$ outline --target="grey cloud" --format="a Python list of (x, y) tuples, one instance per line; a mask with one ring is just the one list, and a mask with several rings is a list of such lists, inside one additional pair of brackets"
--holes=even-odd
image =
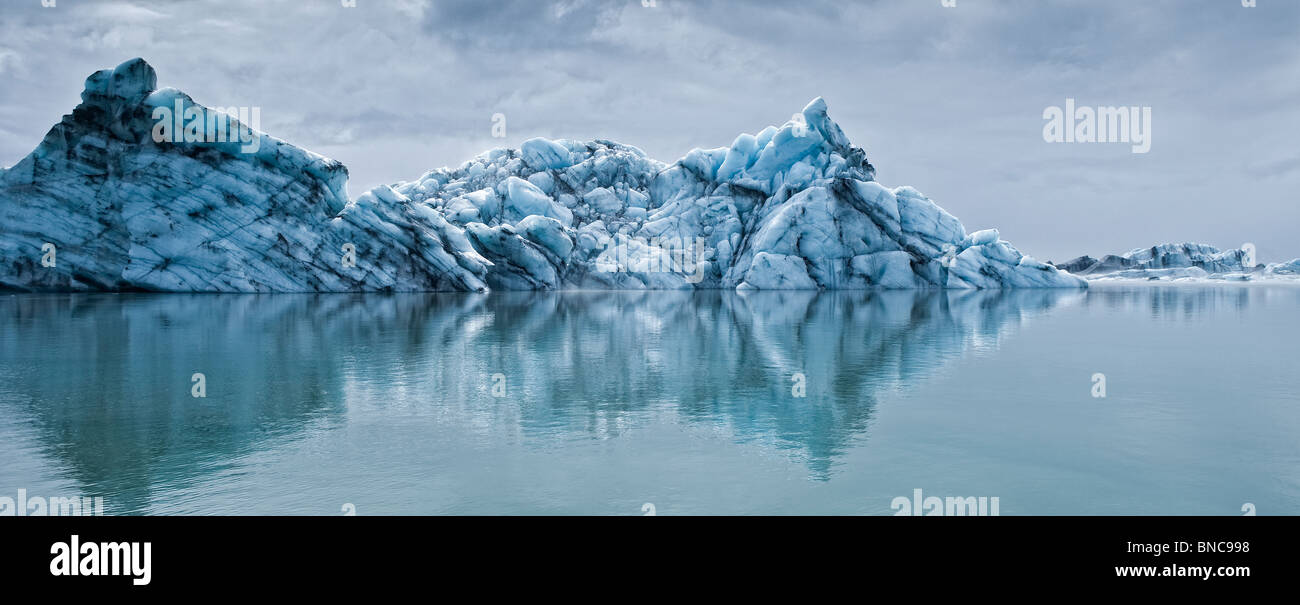
[[(0, 3), (0, 131), (0, 166), (16, 163), (74, 105), (88, 73), (142, 55), (158, 68), (160, 85), (178, 87), (211, 105), (260, 105), (267, 131), (345, 162), (351, 169), (353, 194), (376, 185), (415, 178), (430, 168), (458, 164), (479, 151), (536, 136), (615, 139), (670, 162), (693, 148), (727, 145), (738, 134), (783, 121), (814, 96), (824, 96), (849, 137), (867, 150), (885, 185), (914, 185), (975, 228), (995, 226), (1025, 251), (1043, 259), (1124, 250), (1165, 239), (1199, 238), (1223, 247), (1254, 241), (1263, 255), (1300, 256), (1292, 225), (1300, 223), (1295, 139), (1300, 126), (1300, 2), (1268, 2), (1247, 10), (1234, 1), (1195, 3), (1173, 0), (960, 0), (949, 10), (935, 0), (735, 0), (660, 0), (649, 10), (637, 0), (361, 1), (351, 10), (329, 1), (251, 0), (59, 0), (59, 9), (41, 9), (37, 1)], [(1150, 105), (1155, 113), (1152, 153), (1137, 156), (1121, 146), (1048, 144), (1041, 140), (1041, 110), (1070, 96), (1088, 105)], [(490, 138), (491, 114), (508, 116), (509, 137)]]
[(534, 0), (498, 0), (491, 2), (476, 0), (440, 0), (429, 5), (422, 24), (424, 30), (461, 48), (484, 49), (512, 52), (578, 47), (593, 44), (593, 33), (617, 19), (620, 3), (596, 0), (564, 0), (556, 2), (545, 2)]

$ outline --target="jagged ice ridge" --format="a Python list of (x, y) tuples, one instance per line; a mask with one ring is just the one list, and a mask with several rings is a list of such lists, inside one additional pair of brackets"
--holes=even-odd
[[(128, 290), (217, 292), (396, 291), (605, 288), (634, 289), (722, 288), (775, 289), (1086, 287), (1086, 281), (1022, 254), (991, 229), (967, 233), (961, 222), (911, 187), (886, 188), (879, 183), (863, 149), (853, 146), (818, 97), (786, 124), (738, 136), (729, 147), (694, 150), (670, 165), (652, 159), (636, 147), (605, 141), (527, 139), (519, 149), (493, 149), (453, 169), (435, 169), (415, 181), (380, 187), (348, 200), (344, 165), (248, 128), (233, 117), (202, 107), (177, 89), (156, 89), (156, 73), (140, 58), (89, 76), (79, 105), (52, 128), (32, 154), (0, 174), (0, 287), (23, 290)], [(158, 137), (160, 108), (177, 108), (203, 122), (250, 135), (252, 142)]]
[(1165, 243), (1145, 248), (1137, 248), (1121, 255), (1109, 254), (1099, 259), (1086, 255), (1055, 265), (1060, 269), (1093, 281), (1143, 280), (1148, 281), (1199, 281), (1203, 280), (1224, 281), (1291, 280), (1300, 276), (1300, 259), (1279, 263), (1261, 264), (1256, 262), (1254, 249), (1241, 248), (1225, 250), (1209, 245), (1194, 243)]

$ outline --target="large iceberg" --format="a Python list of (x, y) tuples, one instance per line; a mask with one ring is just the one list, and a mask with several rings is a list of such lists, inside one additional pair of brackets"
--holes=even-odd
[[(694, 150), (670, 165), (654, 160), (635, 147), (613, 142), (529, 139), (517, 149), (492, 149), (461, 165), (428, 172), (415, 181), (377, 188), (348, 200), (344, 165), (253, 130), (237, 118), (202, 106), (175, 89), (156, 89), (156, 72), (139, 58), (89, 76), (80, 106), (54, 126), (30, 156), (0, 174), (0, 287), (23, 290), (280, 291), (390, 291), (606, 288), (631, 289), (735, 288), (745, 290), (793, 289), (1086, 287), (1086, 281), (1022, 254), (991, 229), (967, 233), (962, 223), (912, 187), (884, 188), (861, 147), (854, 147), (818, 97), (786, 123), (739, 136), (727, 147)], [(242, 132), (236, 141), (212, 133)]]
[(1300, 258), (1284, 263), (1260, 264), (1255, 261), (1255, 251), (1247, 246), (1236, 249), (1222, 250), (1213, 246), (1195, 243), (1166, 243), (1144, 248), (1138, 248), (1121, 255), (1105, 255), (1099, 259), (1086, 255), (1055, 265), (1060, 269), (1093, 281), (1143, 280), (1148, 281), (1197, 281), (1204, 280), (1251, 281), (1263, 279), (1289, 278), (1300, 274)]

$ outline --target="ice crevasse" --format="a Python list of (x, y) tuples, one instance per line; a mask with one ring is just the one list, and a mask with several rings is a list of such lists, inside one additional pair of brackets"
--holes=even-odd
[[(517, 149), (493, 148), (454, 168), (435, 169), (412, 181), (379, 187), (349, 200), (344, 165), (257, 131), (198, 104), (176, 89), (157, 89), (155, 71), (139, 58), (89, 76), (80, 105), (55, 125), (32, 153), (0, 175), (0, 287), (19, 290), (128, 290), (217, 292), (404, 291), (516, 289), (684, 289), (689, 288), (790, 289), (1086, 287), (1086, 281), (1022, 254), (992, 229), (968, 233), (960, 221), (913, 188), (880, 185), (863, 149), (853, 146), (818, 97), (790, 120), (714, 149), (696, 149), (670, 165), (650, 158), (638, 148), (609, 141), (528, 139)], [(157, 140), (156, 109), (179, 107), (234, 132), (244, 128), (255, 145), (217, 140)]]

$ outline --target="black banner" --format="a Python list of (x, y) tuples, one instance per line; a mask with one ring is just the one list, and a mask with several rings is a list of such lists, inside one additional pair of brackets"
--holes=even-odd
[(388, 585), (426, 588), (433, 577), (449, 586), (493, 575), (549, 583), (573, 574), (612, 577), (654, 572), (654, 587), (724, 569), (741, 569), (764, 581), (792, 581), (797, 578), (871, 578), (878, 586), (923, 581), (927, 591), (954, 581), (1015, 585), (1038, 583), (1112, 587), (1117, 590), (1193, 591), (1251, 589), (1288, 582), (1295, 570), (1290, 553), (1299, 523), (1295, 517), (1241, 517), (757, 518), (681, 518), (247, 517), (164, 517), (34, 518), (0, 520), (5, 543), (0, 559), (6, 586), (124, 596), (190, 594), (199, 586), (218, 593), (272, 586), (292, 587), (306, 594)]

